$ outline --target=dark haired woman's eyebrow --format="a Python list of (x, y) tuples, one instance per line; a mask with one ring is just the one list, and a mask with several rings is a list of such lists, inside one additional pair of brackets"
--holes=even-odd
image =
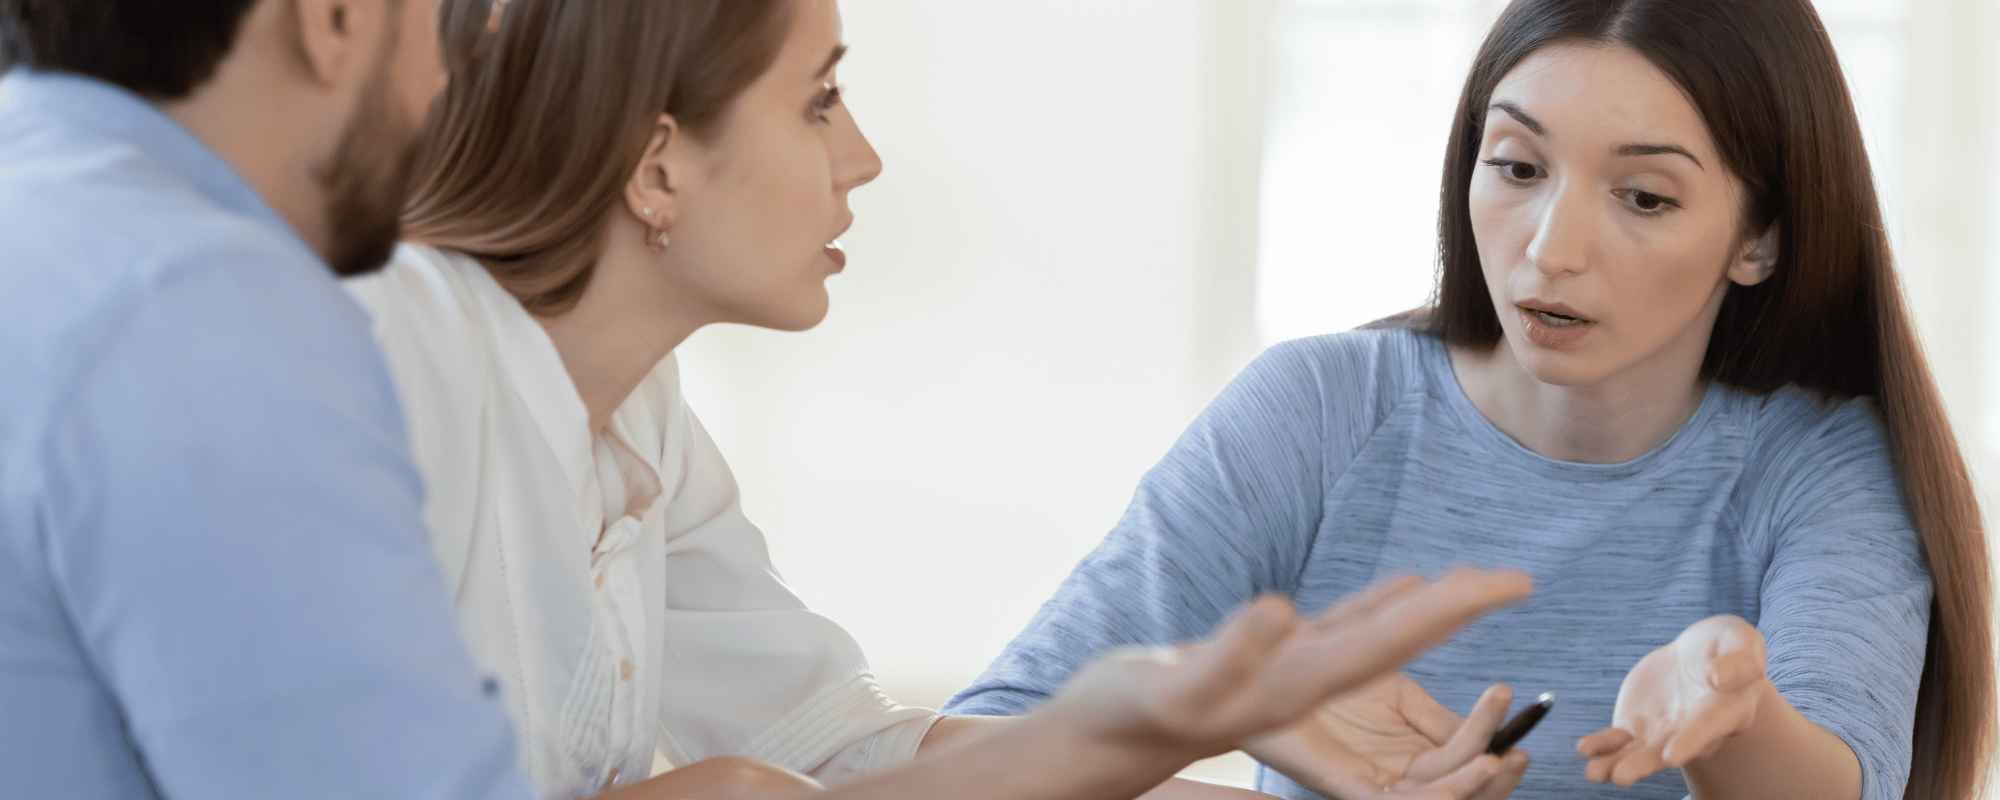
[(1537, 136), (1546, 138), (1547, 134), (1544, 126), (1513, 103), (1505, 100), (1492, 105), (1489, 110), (1498, 110), (1506, 113), (1526, 127)]
[(1614, 153), (1619, 156), (1644, 156), (1662, 154), (1679, 154), (1694, 162), (1697, 166), (1705, 171), (1705, 167), (1699, 159), (1687, 150), (1679, 146), (1670, 144), (1627, 144), (1618, 148)]
[(845, 55), (848, 49), (846, 45), (842, 44), (835, 47), (827, 60), (815, 75), (815, 79), (823, 79)]

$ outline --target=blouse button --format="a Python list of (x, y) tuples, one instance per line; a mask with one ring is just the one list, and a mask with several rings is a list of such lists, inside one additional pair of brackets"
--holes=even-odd
[(632, 667), (629, 660), (621, 660), (620, 667), (621, 680), (630, 680), (632, 673)]

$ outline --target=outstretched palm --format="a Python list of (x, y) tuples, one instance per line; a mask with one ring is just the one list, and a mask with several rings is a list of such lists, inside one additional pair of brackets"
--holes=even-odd
[(1050, 706), (1049, 711), (1072, 713), (1086, 727), (1116, 738), (1163, 740), (1203, 756), (1238, 748), (1245, 739), (1296, 722), (1333, 696), (1375, 680), (1423, 650), (1444, 640), (1467, 621), (1527, 595), (1532, 581), (1518, 573), (1460, 569), (1430, 583), (1411, 577), (1383, 582), (1314, 618), (1298, 620), (1288, 602), (1267, 596), (1227, 621), (1213, 639), (1179, 647), (1130, 649), (1113, 654), (1080, 672)]
[(1611, 727), (1586, 737), (1578, 743), (1578, 753), (1590, 759), (1585, 772), (1588, 779), (1628, 785), (1656, 771), (1685, 764), (1713, 753), (1727, 737), (1750, 726), (1755, 717), (1765, 675), (1765, 646), (1761, 634), (1745, 620), (1732, 615), (1720, 615), (1696, 622), (1671, 642), (1647, 655), (1628, 674), (1619, 691)]

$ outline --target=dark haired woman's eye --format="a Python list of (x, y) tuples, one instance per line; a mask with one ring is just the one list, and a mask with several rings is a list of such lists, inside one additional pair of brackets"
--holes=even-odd
[(1620, 192), (1628, 204), (1638, 211), (1644, 214), (1658, 214), (1670, 208), (1679, 207), (1679, 203), (1671, 198), (1635, 189), (1627, 189)]
[(821, 121), (827, 121), (826, 112), (836, 107), (841, 103), (842, 87), (824, 83), (822, 91), (815, 99), (813, 106), (813, 115)]
[(1515, 183), (1524, 183), (1542, 176), (1540, 168), (1530, 163), (1497, 158), (1484, 160), (1485, 165), (1497, 168), (1505, 179)]

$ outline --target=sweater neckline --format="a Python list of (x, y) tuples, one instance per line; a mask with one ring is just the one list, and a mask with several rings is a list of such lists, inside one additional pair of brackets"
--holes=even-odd
[(1484, 451), (1499, 461), (1548, 478), (1578, 482), (1602, 482), (1628, 479), (1644, 475), (1676, 461), (1682, 453), (1700, 439), (1722, 408), (1727, 392), (1718, 382), (1709, 381), (1700, 404), (1693, 415), (1664, 442), (1645, 453), (1627, 461), (1607, 464), (1566, 461), (1547, 457), (1526, 447), (1501, 430), (1474, 405), (1458, 380), (1444, 341), (1432, 336), (1419, 336), (1422, 360), (1432, 393), (1442, 401), (1451, 417)]

